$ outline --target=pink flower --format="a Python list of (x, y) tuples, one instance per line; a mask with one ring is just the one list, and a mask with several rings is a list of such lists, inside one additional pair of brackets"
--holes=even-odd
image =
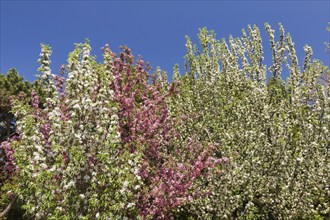
[(33, 90), (31, 94), (32, 97), (31, 98), (32, 107), (35, 109), (37, 109), (39, 105), (39, 100), (37, 92), (34, 90)]

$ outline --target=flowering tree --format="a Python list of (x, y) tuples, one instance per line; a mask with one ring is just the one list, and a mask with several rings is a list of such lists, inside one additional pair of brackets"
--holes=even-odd
[[(304, 47), (305, 55), (302, 67), (298, 67), (298, 61), (293, 43), (290, 35), (285, 33), (281, 24), (279, 41), (275, 42), (274, 31), (267, 23), (266, 30), (269, 34), (273, 60), (273, 64), (267, 69), (263, 62), (263, 52), (259, 28), (250, 26), (247, 34), (243, 29), (243, 36), (239, 38), (230, 37), (229, 42), (216, 40), (215, 34), (204, 29), (198, 34), (202, 49), (198, 50), (187, 38), (186, 74), (180, 78), (181, 84), (179, 95), (172, 99), (171, 111), (174, 115), (189, 114), (189, 120), (181, 125), (180, 130), (185, 131), (187, 137), (198, 133), (198, 139), (219, 143), (221, 156), (231, 157), (231, 162), (221, 179), (212, 179), (216, 189), (207, 199), (203, 198), (183, 207), (189, 215), (207, 218), (267, 219), (318, 218), (329, 216), (329, 128), (330, 109), (329, 104), (329, 84), (318, 84), (318, 78), (329, 71), (320, 61), (311, 59), (312, 49), (308, 46)], [(286, 84), (281, 78), (284, 64), (290, 73)], [(174, 77), (180, 76), (176, 67)]]
[[(88, 42), (83, 45), (77, 45), (75, 50), (69, 56), (67, 70), (69, 79), (65, 80), (62, 75), (57, 76), (52, 73), (50, 67), (50, 59), (51, 51), (48, 46), (42, 44), (42, 51), (40, 60), (41, 66), (39, 70), (42, 72), (41, 78), (48, 94), (44, 109), (38, 108), (38, 96), (36, 92), (32, 93), (32, 106), (17, 102), (14, 110), (18, 119), (18, 131), (22, 136), (16, 148), (15, 158), (20, 171), (21, 184), (16, 193), (25, 201), (24, 208), (36, 218), (73, 218), (88, 219), (107, 216), (109, 218), (120, 218), (134, 212), (134, 207), (128, 207), (132, 195), (126, 190), (131, 188), (137, 180), (135, 171), (137, 156), (122, 148), (118, 126), (117, 104), (113, 102), (113, 95), (109, 87), (112, 77), (108, 65), (99, 65), (89, 56), (90, 48)], [(131, 164), (125, 163), (128, 159), (133, 160)]]
[[(174, 86), (153, 76), (153, 83), (142, 60), (138, 59), (135, 66), (133, 57), (129, 49), (125, 46), (119, 57), (111, 51), (108, 46), (104, 47), (104, 64), (98, 64), (90, 55), (90, 47), (88, 42), (82, 45), (78, 44), (73, 52), (69, 55), (67, 67), (63, 65), (60, 75), (53, 74), (50, 68), (51, 48), (43, 44), (39, 61), (42, 66), (38, 69), (42, 74), (40, 78), (48, 97), (43, 107), (39, 109), (39, 97), (37, 92), (33, 91), (31, 97), (31, 106), (18, 99), (15, 103), (14, 111), (18, 120), (17, 125), (20, 139), (7, 143), (6, 148), (16, 152), (14, 162), (20, 177), (20, 186), (13, 193), (21, 198), (28, 213), (38, 219), (77, 218), (81, 219), (130, 218), (148, 218), (169, 219), (176, 207), (193, 201), (196, 196), (204, 194), (201, 186), (202, 178), (210, 178), (222, 160), (213, 156), (214, 146), (191, 139), (182, 139), (174, 126), (181, 120), (169, 116), (166, 99), (174, 93)], [(63, 78), (66, 71), (68, 75), (67, 79)]]
[(120, 57), (116, 57), (108, 48), (103, 49), (113, 56), (114, 66), (113, 72), (114, 78), (112, 85), (115, 100), (119, 103), (119, 123), (122, 142), (131, 152), (141, 152), (143, 161), (139, 170), (139, 176), (143, 183), (141, 190), (137, 190), (138, 200), (138, 205), (142, 218), (148, 218), (167, 219), (171, 217), (171, 212), (177, 207), (191, 201), (195, 198), (203, 194), (202, 189), (199, 183), (204, 177), (210, 178), (214, 173), (218, 164), (222, 161), (221, 158), (214, 157), (215, 146), (199, 143), (192, 138), (189, 141), (184, 139), (176, 128), (176, 124), (181, 123), (182, 119), (175, 117), (169, 117), (168, 106), (167, 108), (166, 98), (171, 97), (175, 92), (174, 90), (175, 84), (169, 85), (164, 75), (158, 70), (153, 77), (149, 75), (144, 67), (144, 62), (139, 58), (136, 67), (132, 66), (133, 57), (130, 50), (126, 47), (124, 47)]

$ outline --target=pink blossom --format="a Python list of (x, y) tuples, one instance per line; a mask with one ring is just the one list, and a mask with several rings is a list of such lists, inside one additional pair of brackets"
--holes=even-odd
[(37, 109), (39, 105), (39, 98), (37, 93), (34, 89), (31, 94), (32, 97), (31, 98), (32, 107), (35, 109)]

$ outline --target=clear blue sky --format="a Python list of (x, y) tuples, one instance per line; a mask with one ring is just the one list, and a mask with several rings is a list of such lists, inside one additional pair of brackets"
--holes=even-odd
[(241, 36), (241, 29), (246, 28), (248, 24), (256, 24), (261, 29), (266, 53), (266, 64), (270, 58), (268, 38), (263, 28), (264, 22), (269, 22), (273, 28), (277, 28), (277, 23), (282, 22), (287, 32), (291, 32), (299, 57), (303, 57), (303, 44), (309, 44), (314, 49), (314, 58), (319, 59), (329, 66), (329, 55), (325, 51), (324, 41), (329, 41), (329, 33), (325, 30), (330, 19), (330, 9), (329, 1), (208, 1), (90, 1), (1, 1), (1, 42), (0, 72), (4, 74), (14, 66), (27, 80), (34, 81), (38, 65), (36, 61), (40, 52), (40, 43), (47, 43), (53, 48), (52, 65), (52, 71), (57, 74), (61, 64), (65, 63), (69, 52), (74, 48), (74, 43), (83, 42), (85, 38), (89, 38), (93, 49), (92, 53), (101, 61), (101, 55), (100, 48), (108, 42), (112, 50), (118, 53), (120, 45), (128, 45), (135, 55), (141, 55), (144, 60), (150, 62), (153, 67), (159, 66), (171, 74), (174, 63), (178, 63), (182, 73), (185, 53), (185, 36), (189, 35), (196, 44), (198, 29), (204, 27), (215, 31), (219, 39), (226, 38), (231, 34), (235, 37)]

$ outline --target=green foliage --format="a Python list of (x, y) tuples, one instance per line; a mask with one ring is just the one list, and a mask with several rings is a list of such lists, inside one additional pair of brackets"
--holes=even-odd
[(30, 95), (32, 86), (30, 82), (24, 81), (23, 77), (19, 76), (18, 72), (14, 69), (10, 69), (6, 75), (0, 75), (0, 142), (4, 141), (8, 137), (15, 131), (15, 125), (13, 121), (14, 117), (11, 111), (11, 101), (10, 101), (13, 96), (18, 96), (22, 92)]
[(7, 138), (15, 131), (15, 120), (14, 116), (11, 111), (12, 107), (12, 100), (19, 98), (23, 98), (26, 103), (29, 103), (32, 89), (36, 90), (40, 97), (40, 108), (43, 104), (47, 95), (46, 91), (42, 90), (42, 83), (39, 79), (32, 83), (24, 80), (24, 78), (13, 68), (8, 71), (6, 75), (0, 73), (0, 142), (4, 141)]

